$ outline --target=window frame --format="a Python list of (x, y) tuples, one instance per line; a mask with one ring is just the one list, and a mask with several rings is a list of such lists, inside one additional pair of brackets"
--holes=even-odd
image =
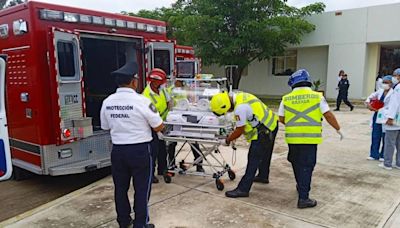
[[(153, 68), (159, 68), (165, 71), (166, 74), (169, 75), (172, 69), (171, 62), (172, 58), (171, 60), (171, 50), (167, 49), (154, 49), (152, 54), (153, 56), (152, 55), (153, 61)], [(168, 68), (167, 70), (160, 67), (156, 67), (156, 55), (157, 57), (156, 53), (159, 52), (167, 52), (167, 55), (164, 56), (168, 56), (167, 63), (168, 61)]]
[[(57, 62), (57, 72), (62, 83), (63, 82), (80, 82), (81, 80), (81, 76), (79, 66), (79, 58), (80, 58), (78, 50), (78, 44), (73, 40), (58, 39), (56, 42), (56, 46)], [(61, 75), (60, 65), (59, 50), (59, 46), (58, 48), (59, 43), (73, 44), (72, 45), (73, 50), (74, 68), (74, 75), (72, 76), (65, 76)]]
[[(291, 50), (286, 50), (283, 55), (277, 56), (275, 56), (271, 58), (271, 74), (274, 76), (278, 77), (285, 76), (289, 76), (296, 71), (298, 63), (298, 51), (297, 49), (293, 49)], [(280, 58), (284, 58), (283, 59), (284, 66), (283, 67), (284, 71), (281, 73), (276, 73), (275, 61)], [(285, 73), (288, 68), (288, 58), (292, 58), (294, 57), (296, 62), (295, 66), (290, 74), (287, 74)], [(294, 52), (294, 54), (289, 54), (289, 52)]]

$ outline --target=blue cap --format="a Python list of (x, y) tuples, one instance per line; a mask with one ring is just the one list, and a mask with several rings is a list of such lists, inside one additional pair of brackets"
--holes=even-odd
[(392, 81), (392, 75), (387, 75), (383, 77), (382, 80), (387, 81)]
[(113, 72), (111, 72), (111, 76), (114, 77), (132, 78), (138, 78), (137, 73), (138, 75), (138, 67), (137, 63), (133, 62), (127, 62), (125, 65)]
[(311, 81), (311, 77), (308, 72), (308, 71), (304, 69), (300, 69), (291, 75), (289, 79), (288, 84), (290, 87), (294, 87), (297, 84), (302, 82), (306, 82), (310, 83), (310, 87), (312, 83)]
[(400, 68), (398, 68), (394, 70), (393, 75), (400, 75)]

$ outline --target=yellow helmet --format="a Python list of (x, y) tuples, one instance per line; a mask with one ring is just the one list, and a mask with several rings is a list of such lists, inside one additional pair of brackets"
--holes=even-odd
[(231, 108), (231, 102), (229, 96), (227, 92), (223, 92), (217, 94), (212, 97), (210, 104), (211, 111), (218, 116), (220, 116), (226, 114)]

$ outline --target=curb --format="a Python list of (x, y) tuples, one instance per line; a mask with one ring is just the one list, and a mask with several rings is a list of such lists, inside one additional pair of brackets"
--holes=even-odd
[(40, 206), (36, 208), (30, 210), (21, 214), (8, 219), (2, 222), (0, 222), (0, 227), (6, 227), (10, 225), (14, 224), (22, 220), (39, 213), (61, 204), (71, 199), (75, 198), (84, 193), (104, 183), (106, 183), (107, 179), (111, 176), (107, 176), (102, 179), (95, 182), (89, 185), (77, 190), (70, 193)]

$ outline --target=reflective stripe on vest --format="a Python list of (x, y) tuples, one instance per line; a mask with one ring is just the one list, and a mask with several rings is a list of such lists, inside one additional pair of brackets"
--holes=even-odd
[[(258, 116), (262, 120), (258, 122), (261, 123), (271, 131), (275, 130), (276, 126), (277, 128), (277, 123), (278, 119), (276, 115), (270, 110), (269, 110), (267, 106), (256, 97), (253, 95), (245, 93), (238, 93), (236, 96), (235, 106), (237, 106), (243, 104), (249, 104), (253, 112), (254, 116)], [(257, 128), (253, 128), (253, 127), (247, 120), (245, 127), (245, 132), (244, 134), (247, 140), (249, 141), (258, 139), (258, 132)], [(260, 105), (259, 107), (255, 107), (254, 104)]]
[(147, 85), (145, 89), (142, 94), (146, 97), (150, 99), (152, 103), (156, 108), (160, 115), (163, 120), (165, 120), (167, 116), (168, 112), (167, 94), (166, 96), (165, 91), (166, 90), (161, 90), (160, 93), (161, 91), (160, 95), (156, 94), (151, 91), (150, 85)]
[[(285, 125), (290, 127), (295, 126), (322, 126), (322, 123), (317, 121), (316, 121), (307, 115), (308, 114), (320, 108), (320, 104), (319, 103), (309, 108), (302, 112), (299, 112), (285, 105), (284, 107), (285, 109), (286, 110), (296, 115), (296, 116), (286, 123), (285, 124)], [(309, 122), (295, 122), (298, 120), (302, 118), (305, 119)]]
[(293, 92), (283, 97), (283, 103), (285, 111), (285, 139), (288, 144), (320, 144), (322, 141), (322, 114), (320, 110), (321, 95), (318, 93), (310, 90), (304, 89), (293, 91)]

